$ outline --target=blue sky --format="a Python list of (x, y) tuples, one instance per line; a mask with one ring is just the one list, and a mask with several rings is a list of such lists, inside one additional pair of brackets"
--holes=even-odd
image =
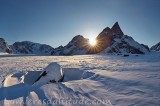
[(120, 26), (124, 33), (133, 37), (137, 41), (151, 46), (159, 42), (160, 42), (160, 0), (0, 0), (0, 37), (3, 37), (9, 44), (13, 44), (16, 41), (31, 41), (50, 45), (54, 47), (62, 45), (66, 45), (73, 37), (79, 34), (83, 35), (84, 37), (88, 38), (96, 36), (107, 26), (111, 27), (117, 21), (119, 22)]

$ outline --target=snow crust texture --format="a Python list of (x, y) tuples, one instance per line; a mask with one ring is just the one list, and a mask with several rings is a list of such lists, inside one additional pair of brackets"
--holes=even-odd
[[(144, 55), (130, 55), (129, 57), (125, 57), (112, 55), (94, 55), (72, 56), (38, 56), (0, 55), (0, 106), (25, 106), (63, 106), (75, 106), (75, 101), (77, 106), (113, 106), (160, 106), (160, 89), (160, 53), (152, 53)], [(51, 82), (40, 85), (34, 86), (32, 84), (41, 74), (48, 65), (48, 64), (53, 62), (58, 62), (62, 68), (64, 73), (64, 81), (62, 82), (53, 83)], [(65, 100), (70, 102), (63, 102), (60, 100)]]

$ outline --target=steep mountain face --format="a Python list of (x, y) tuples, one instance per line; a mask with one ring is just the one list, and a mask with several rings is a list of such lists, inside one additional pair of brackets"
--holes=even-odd
[(97, 38), (97, 46), (98, 46), (96, 50), (97, 53), (101, 52), (104, 53), (124, 53), (139, 54), (143, 54), (147, 52), (149, 52), (149, 50), (148, 46), (141, 44), (140, 44), (133, 39), (132, 37), (125, 35), (124, 34), (119, 26), (118, 22), (116, 22), (111, 29), (108, 27), (103, 30), (97, 37), (96, 40)]
[(13, 53), (18, 54), (31, 54), (46, 55), (51, 55), (51, 52), (54, 51), (54, 47), (53, 49), (51, 46), (43, 44), (35, 43), (28, 41), (23, 41), (21, 42), (16, 42), (12, 45), (11, 46), (11, 47), (13, 51)]
[(143, 54), (149, 52), (149, 48), (146, 46), (142, 44), (140, 44), (133, 39), (132, 37), (126, 35), (122, 35), (124, 36), (120, 38), (114, 38), (113, 40), (113, 44), (106, 48), (106, 49), (102, 52), (106, 54), (107, 53), (114, 53), (123, 54), (127, 53), (136, 54)]
[(52, 52), (52, 55), (79, 55), (86, 54), (87, 53), (88, 43), (88, 39), (87, 39), (80, 35), (78, 35), (74, 37), (67, 45), (63, 47), (64, 46), (61, 46), (57, 48), (54, 49), (56, 50)]
[(9, 46), (6, 41), (2, 38), (0, 38), (0, 52), (8, 53), (11, 54), (12, 52), (11, 48)]
[(100, 52), (102, 51), (113, 44), (113, 39), (116, 38), (121, 38), (124, 34), (120, 28), (118, 24), (118, 22), (116, 22), (111, 29), (108, 27), (103, 30), (97, 37), (96, 39), (97, 41), (98, 49), (96, 49), (98, 54)]
[(151, 47), (151, 50), (156, 51), (160, 51), (160, 42), (155, 45)]

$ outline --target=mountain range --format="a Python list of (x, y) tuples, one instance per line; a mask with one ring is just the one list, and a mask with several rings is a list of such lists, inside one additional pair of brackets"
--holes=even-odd
[(28, 54), (47, 55), (76, 55), (91, 54), (95, 54), (99, 53), (104, 54), (144, 54), (150, 52), (150, 51), (151, 50), (160, 51), (160, 43), (159, 43), (156, 45), (155, 45), (149, 49), (149, 47), (147, 45), (141, 44), (136, 41), (130, 36), (124, 34), (119, 25), (117, 21), (111, 28), (107, 27), (104, 29), (102, 31), (96, 38), (97, 44), (94, 46), (89, 45), (89, 39), (83, 37), (82, 35), (78, 35), (73, 38), (66, 46), (60, 46), (56, 48), (54, 48), (50, 46), (45, 44), (41, 44), (28, 41), (16, 42), (12, 45), (9, 46), (6, 41), (2, 38), (0, 38), (0, 52), (4, 52), (16, 54)]

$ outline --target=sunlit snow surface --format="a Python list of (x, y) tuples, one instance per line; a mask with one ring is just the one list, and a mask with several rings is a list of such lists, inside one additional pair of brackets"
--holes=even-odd
[[(23, 105), (32, 106), (32, 105), (39, 106), (43, 105), (45, 106), (58, 105), (62, 105), (67, 106), (74, 105), (77, 101), (76, 105), (97, 106), (101, 106), (105, 105), (112, 106), (130, 106), (134, 105), (139, 106), (160, 106), (160, 53), (149, 53), (151, 54), (135, 56), (134, 55), (127, 57), (108, 55), (95, 55), (73, 56), (36, 56), (32, 55), (28, 56), (22, 55), (0, 55), (0, 106), (4, 106), (11, 105), (19, 106)], [(37, 74), (41, 71), (51, 62), (58, 62), (64, 69), (64, 73), (67, 77), (64, 78), (64, 82), (54, 83), (50, 83), (44, 84), (40, 86), (32, 86), (31, 80), (35, 78), (39, 75)], [(26, 82), (23, 78), (24, 78), (27, 72), (32, 74), (28, 74), (29, 77)]]

